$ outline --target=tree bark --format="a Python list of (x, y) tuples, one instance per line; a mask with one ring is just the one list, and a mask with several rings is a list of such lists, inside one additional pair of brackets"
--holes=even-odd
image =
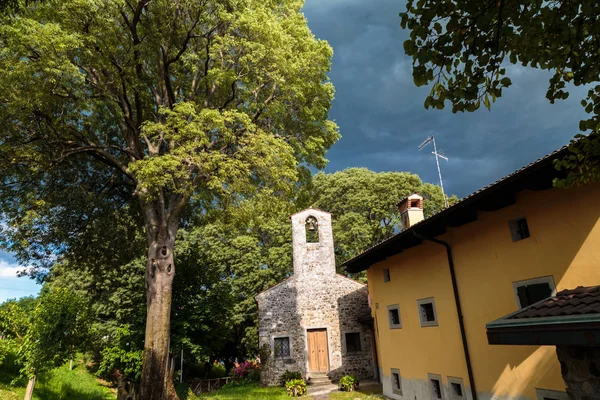
[(140, 393), (140, 400), (169, 400), (178, 399), (169, 367), (170, 319), (172, 292), (172, 285), (175, 272), (174, 257), (174, 248), (178, 225), (178, 221), (169, 223), (169, 218), (160, 212), (163, 204), (144, 204), (146, 217), (148, 244), (148, 257), (145, 275), (147, 302), (147, 313)]
[(32, 400), (33, 392), (36, 381), (36, 375), (35, 375), (29, 379), (25, 394), (24, 400)]

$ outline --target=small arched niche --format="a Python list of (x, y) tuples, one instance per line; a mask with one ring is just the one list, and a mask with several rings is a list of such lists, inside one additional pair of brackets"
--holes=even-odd
[(305, 221), (306, 243), (319, 243), (318, 221), (315, 216), (309, 216)]

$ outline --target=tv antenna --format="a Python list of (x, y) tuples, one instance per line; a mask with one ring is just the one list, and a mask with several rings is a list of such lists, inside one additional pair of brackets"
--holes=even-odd
[(444, 200), (444, 206), (448, 208), (448, 203), (447, 196), (445, 195), (442, 178), (439, 161), (439, 158), (441, 158), (448, 162), (448, 158), (437, 152), (437, 149), (434, 135), (431, 135), (422, 142), (418, 147), (419, 151), (421, 150), (430, 143), (433, 143), (434, 150), (431, 153), (435, 155), (440, 184)]

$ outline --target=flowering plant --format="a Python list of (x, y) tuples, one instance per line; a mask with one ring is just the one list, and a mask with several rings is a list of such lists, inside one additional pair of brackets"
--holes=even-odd
[(260, 377), (260, 365), (253, 361), (246, 361), (246, 362), (239, 364), (235, 366), (232, 372), (232, 376), (233, 380), (238, 382), (243, 380), (250, 381), (258, 381)]

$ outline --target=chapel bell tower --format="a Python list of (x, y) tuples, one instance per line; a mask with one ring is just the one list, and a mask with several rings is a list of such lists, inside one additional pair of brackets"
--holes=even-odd
[(319, 279), (336, 274), (335, 263), (334, 246), (332, 232), (332, 219), (330, 213), (312, 207), (295, 214), (291, 216), (292, 228), (294, 274), (297, 280), (312, 279)]

